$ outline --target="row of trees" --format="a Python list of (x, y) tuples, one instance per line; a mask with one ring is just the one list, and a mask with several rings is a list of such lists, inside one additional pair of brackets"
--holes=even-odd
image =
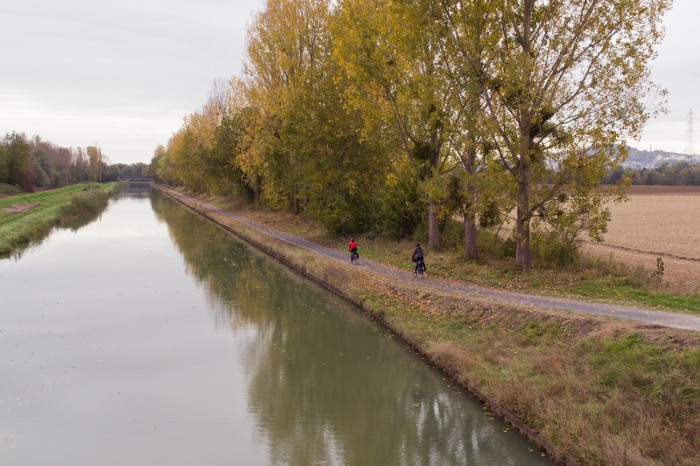
[(401, 236), (411, 234), (418, 223), (426, 221), (429, 247), (439, 248), (441, 224), (460, 213), (464, 219), (466, 256), (477, 258), (476, 225), (515, 209), (516, 266), (531, 268), (530, 232), (542, 228), (562, 238), (572, 238), (584, 230), (595, 239), (604, 231), (608, 216), (599, 182), (625, 159), (625, 139), (638, 137), (650, 113), (645, 100), (655, 89), (649, 79), (649, 63), (662, 36), (661, 19), (671, 2), (663, 0), (364, 0), (268, 0), (249, 27), (247, 57), (242, 75), (216, 85), (202, 110), (187, 116), (182, 127), (154, 153), (153, 168), (160, 180), (185, 184), (196, 190), (216, 192), (235, 189), (271, 206), (283, 207), (317, 217), (339, 232), (376, 228)]
[(150, 166), (142, 163), (128, 165), (119, 163), (110, 165), (108, 160), (98, 145), (74, 148), (59, 147), (36, 136), (30, 139), (25, 134), (13, 132), (5, 135), (0, 141), (0, 183), (14, 185), (29, 193), (37, 189), (57, 188), (70, 184), (93, 181), (115, 181), (121, 176), (149, 176)]
[(673, 163), (665, 163), (658, 167), (639, 169), (619, 167), (608, 175), (603, 181), (609, 184), (614, 183), (624, 177), (628, 178), (633, 185), (677, 185), (700, 186), (700, 164), (683, 161)]
[(73, 183), (88, 181), (98, 181), (102, 179), (106, 168), (106, 159), (101, 150), (98, 146), (89, 146), (85, 148), (64, 148), (42, 140), (38, 135), (29, 140), (24, 133), (11, 132), (5, 135), (0, 142), (0, 182), (18, 186), (27, 191), (32, 191), (36, 188), (54, 188)]

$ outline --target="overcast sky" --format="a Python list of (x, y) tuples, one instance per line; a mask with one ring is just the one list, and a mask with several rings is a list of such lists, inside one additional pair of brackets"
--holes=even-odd
[[(85, 146), (97, 143), (113, 163), (149, 162), (156, 145), (166, 143), (171, 134), (181, 126), (184, 115), (200, 108), (205, 101), (214, 80), (229, 77), (240, 72), (245, 46), (245, 33), (253, 12), (262, 9), (263, 0), (2, 0), (0, 10), (0, 137), (11, 130), (37, 136), (61, 146)], [(688, 111), (692, 107), (700, 119), (700, 93), (697, 87), (700, 70), (700, 48), (695, 46), (700, 8), (699, 0), (675, 0), (675, 6), (665, 19), (666, 35), (654, 65), (654, 81), (670, 91), (668, 113), (649, 123), (642, 140), (631, 144), (641, 148), (684, 152), (687, 144), (686, 132)], [(695, 152), (700, 151), (700, 125), (697, 130)]]

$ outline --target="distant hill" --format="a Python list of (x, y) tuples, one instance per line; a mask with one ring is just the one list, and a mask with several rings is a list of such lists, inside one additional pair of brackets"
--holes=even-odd
[(691, 163), (700, 163), (700, 155), (696, 154), (691, 155), (668, 152), (660, 150), (648, 151), (629, 147), (629, 156), (622, 166), (636, 169), (651, 168), (655, 168), (665, 163), (672, 163), (684, 161)]

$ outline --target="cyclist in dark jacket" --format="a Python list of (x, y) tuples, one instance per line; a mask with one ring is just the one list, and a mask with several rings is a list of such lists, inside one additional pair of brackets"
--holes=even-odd
[(415, 262), (415, 267), (414, 272), (417, 272), (419, 267), (421, 264), (424, 268), (424, 254), (422, 249), (419, 243), (418, 243), (412, 257), (413, 262)]

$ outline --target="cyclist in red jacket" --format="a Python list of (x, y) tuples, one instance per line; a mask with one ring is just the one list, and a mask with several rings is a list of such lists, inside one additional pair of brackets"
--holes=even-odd
[(357, 243), (356, 243), (354, 238), (351, 238), (350, 242), (348, 246), (348, 249), (351, 253), (350, 257), (351, 263), (355, 262), (358, 258), (359, 260), (359, 255), (357, 252)]

